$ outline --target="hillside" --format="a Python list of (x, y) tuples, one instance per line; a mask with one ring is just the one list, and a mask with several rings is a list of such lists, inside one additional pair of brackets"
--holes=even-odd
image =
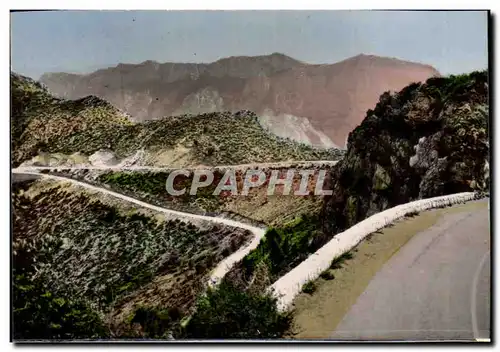
[(31, 162), (37, 164), (85, 164), (94, 159), (110, 164), (122, 162), (161, 166), (165, 165), (178, 167), (201, 164), (212, 165), (280, 161), (307, 160), (334, 160), (342, 154), (339, 150), (316, 149), (306, 145), (278, 137), (261, 128), (256, 115), (249, 111), (213, 113), (198, 115), (185, 115), (140, 123), (131, 122), (126, 115), (102, 99), (92, 96), (74, 100), (65, 100), (52, 97), (43, 87), (29, 79), (12, 73), (11, 78), (12, 92), (13, 150), (13, 164), (18, 165), (35, 157)]
[(259, 115), (261, 124), (280, 136), (287, 137), (313, 145), (327, 147), (337, 146), (344, 147), (348, 133), (361, 122), (366, 111), (374, 105), (382, 93), (389, 90), (396, 91), (413, 82), (419, 82), (440, 74), (433, 68), (426, 65), (370, 55), (359, 55), (334, 64), (314, 65), (303, 63), (282, 54), (274, 54), (266, 56), (225, 58), (209, 64), (159, 63), (149, 61), (139, 64), (124, 64), (85, 75), (58, 73), (44, 74), (40, 80), (56, 95), (74, 100), (89, 95), (99, 96), (128, 113), (137, 121), (153, 119), (161, 116), (224, 111), (252, 110)]
[[(12, 196), (13, 204), (14, 300), (14, 320), (16, 339), (51, 338), (142, 337), (148, 332), (133, 324), (142, 310), (168, 309), (169, 319), (191, 314), (197, 296), (204, 291), (210, 270), (223, 259), (243, 245), (252, 236), (249, 231), (211, 223), (194, 224), (165, 218), (153, 211), (134, 207), (117, 200), (105, 199), (67, 184), (45, 181), (14, 183)], [(140, 325), (148, 322), (139, 320)]]
[[(166, 208), (196, 214), (235, 219), (235, 220), (257, 226), (279, 226), (305, 214), (309, 215), (318, 213), (322, 204), (322, 196), (313, 195), (320, 170), (328, 170), (336, 166), (319, 165), (309, 166), (292, 165), (288, 167), (258, 168), (265, 173), (265, 180), (261, 186), (250, 188), (248, 196), (240, 196), (244, 183), (246, 168), (234, 168), (238, 194), (233, 195), (225, 192), (218, 196), (212, 195), (227, 169), (213, 169), (214, 180), (210, 185), (199, 189), (196, 195), (191, 195), (187, 192), (180, 196), (174, 196), (167, 192), (164, 184), (172, 170), (109, 170), (69, 169), (59, 168), (51, 173), (107, 188), (119, 193), (127, 195), (137, 199)], [(296, 169), (290, 195), (283, 195), (283, 185), (276, 185), (274, 194), (268, 195), (269, 182), (272, 172), (279, 171), (280, 177), (285, 177), (287, 172), (290, 168)], [(298, 191), (302, 179), (298, 170), (316, 170), (309, 176), (308, 185), (309, 196), (294, 196), (293, 192)], [(189, 191), (195, 171), (191, 170), (189, 176), (179, 175), (175, 177), (174, 189), (185, 188)]]
[(104, 133), (122, 129), (126, 126), (132, 126), (125, 114), (124, 114), (107, 102), (94, 96), (90, 96), (72, 101), (55, 98), (42, 85), (26, 77), (11, 72), (11, 91), (12, 163), (16, 165), (36, 155), (40, 152), (46, 152), (66, 150), (73, 152), (71, 148), (79, 144), (94, 143), (90, 148), (95, 148), (104, 143)]
[(326, 197), (323, 212), (323, 225), (325, 233), (333, 234), (349, 227), (369, 216), (390, 207), (417, 199), (470, 191), (486, 191), (489, 187), (489, 129), (488, 74), (486, 70), (463, 75), (429, 79), (423, 84), (412, 84), (395, 94), (384, 93), (373, 110), (369, 110), (363, 122), (350, 134), (347, 153), (327, 177), (328, 188), (334, 190), (333, 195)]

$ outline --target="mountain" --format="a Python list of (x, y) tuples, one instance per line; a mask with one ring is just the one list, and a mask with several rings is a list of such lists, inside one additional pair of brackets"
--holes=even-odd
[(347, 134), (361, 122), (366, 111), (376, 103), (380, 95), (386, 91), (396, 91), (413, 82), (423, 81), (432, 76), (438, 76), (439, 72), (431, 66), (372, 55), (359, 55), (334, 64), (314, 65), (304, 63), (279, 53), (263, 56), (225, 58), (209, 64), (173, 63), (159, 63), (150, 60), (139, 64), (122, 64), (85, 75), (62, 73), (46, 73), (39, 80), (58, 96), (70, 99), (76, 99), (89, 95), (95, 95), (104, 99), (131, 115), (135, 121), (149, 120), (164, 116), (221, 111), (251, 110), (257, 113), (261, 124), (276, 134), (316, 146), (345, 146)]
[(200, 165), (221, 165), (266, 162), (310, 160), (335, 160), (343, 153), (335, 149), (317, 149), (310, 146), (279, 137), (262, 128), (255, 114), (248, 111), (207, 113), (199, 115), (184, 115), (140, 123), (131, 122), (127, 115), (103, 99), (93, 96), (89, 96), (75, 100), (67, 100), (53, 97), (42, 85), (30, 79), (13, 73), (11, 77), (12, 95), (12, 125), (13, 163), (17, 165), (35, 158), (31, 163), (46, 165), (98, 163), (110, 165), (120, 163), (178, 167)]
[(415, 83), (394, 94), (383, 94), (374, 109), (368, 111), (364, 120), (349, 136), (348, 148), (345, 156), (327, 176), (327, 189), (332, 189), (334, 194), (325, 197), (325, 203), (323, 208), (324, 232), (330, 234), (337, 233), (376, 213), (391, 207), (418, 199), (470, 191), (482, 192), (489, 189), (489, 129), (488, 74), (486, 70), (462, 75), (427, 79), (425, 83)]

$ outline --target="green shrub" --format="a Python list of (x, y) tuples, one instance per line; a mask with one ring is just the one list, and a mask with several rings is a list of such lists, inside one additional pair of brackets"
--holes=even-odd
[(331, 271), (330, 270), (327, 270), (323, 271), (320, 275), (320, 277), (326, 280), (333, 280), (335, 277)]
[(342, 264), (346, 263), (344, 262), (353, 258), (353, 254), (351, 252), (347, 252), (338, 257), (333, 260), (330, 266), (330, 269), (337, 269), (342, 268)]
[(229, 282), (223, 281), (218, 288), (208, 290), (205, 296), (200, 297), (196, 305), (196, 310), (186, 327), (183, 337), (188, 338), (218, 339), (223, 338), (245, 339), (258, 338), (280, 338), (290, 326), (291, 318), (289, 314), (278, 312), (275, 299), (271, 294), (262, 293), (258, 294), (239, 290)]
[(304, 284), (302, 288), (302, 292), (306, 293), (307, 294), (311, 294), (315, 292), (317, 287), (316, 286), (315, 282), (312, 280), (310, 281), (309, 281), (305, 284)]
[(305, 259), (324, 244), (328, 239), (319, 229), (319, 222), (316, 216), (303, 215), (279, 228), (269, 228), (266, 233), (264, 239), (259, 243), (258, 247), (247, 255), (242, 262), (247, 274), (252, 274), (259, 262), (265, 262), (268, 266), (273, 281), (287, 272), (296, 265)]
[(91, 339), (106, 338), (108, 333), (98, 313), (92, 309), (84, 302), (80, 300), (73, 300), (70, 296), (54, 294), (39, 282), (34, 282), (23, 276), (16, 276), (14, 284), (14, 310), (13, 315), (15, 339)]
[(173, 330), (178, 328), (178, 324), (181, 318), (181, 313), (178, 308), (161, 309), (150, 307), (139, 307), (134, 312), (130, 320), (131, 324), (137, 323), (141, 325), (145, 337), (157, 339), (168, 338), (168, 334)]

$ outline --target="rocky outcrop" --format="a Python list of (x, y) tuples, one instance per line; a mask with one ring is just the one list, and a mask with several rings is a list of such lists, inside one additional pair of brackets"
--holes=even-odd
[(412, 84), (395, 94), (384, 93), (374, 110), (369, 110), (363, 122), (349, 136), (347, 154), (329, 175), (326, 188), (333, 190), (333, 194), (325, 198), (323, 213), (323, 230), (330, 234), (337, 233), (374, 214), (388, 208), (417, 199), (445, 195), (454, 193), (487, 190), (489, 181), (488, 104), (488, 74), (484, 71), (464, 75), (430, 79), (424, 84)]
[(274, 115), (271, 109), (266, 109), (259, 117), (259, 122), (263, 127), (279, 137), (286, 138), (319, 148), (339, 148), (339, 146), (335, 145), (327, 135), (323, 132), (314, 128), (309, 119), (303, 117), (286, 114)]
[(96, 152), (89, 157), (89, 161), (93, 166), (104, 167), (117, 165), (119, 162), (115, 154), (110, 150), (101, 149)]

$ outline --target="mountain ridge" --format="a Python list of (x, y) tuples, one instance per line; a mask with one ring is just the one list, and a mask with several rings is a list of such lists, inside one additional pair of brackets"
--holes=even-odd
[[(375, 104), (381, 94), (387, 91), (396, 91), (411, 83), (423, 81), (432, 76), (440, 76), (439, 72), (429, 65), (390, 58), (362, 54), (331, 64), (308, 64), (279, 53), (269, 55), (253, 56), (236, 56), (220, 59), (211, 63), (159, 63), (149, 60), (139, 64), (122, 64), (85, 75), (57, 73), (44, 74), (40, 79), (56, 96), (73, 99), (92, 94), (103, 98), (132, 116), (135, 121), (149, 120), (164, 116), (223, 111), (251, 110), (265, 117), (261, 122), (275, 132), (272, 126), (282, 123), (281, 134), (315, 146), (325, 146), (325, 139), (319, 137), (315, 131), (321, 131), (331, 141), (326, 141), (326, 145), (343, 146), (349, 132), (361, 122), (366, 111)], [(286, 115), (291, 115), (300, 120), (308, 119), (313, 130), (297, 135), (294, 125), (287, 123)]]

